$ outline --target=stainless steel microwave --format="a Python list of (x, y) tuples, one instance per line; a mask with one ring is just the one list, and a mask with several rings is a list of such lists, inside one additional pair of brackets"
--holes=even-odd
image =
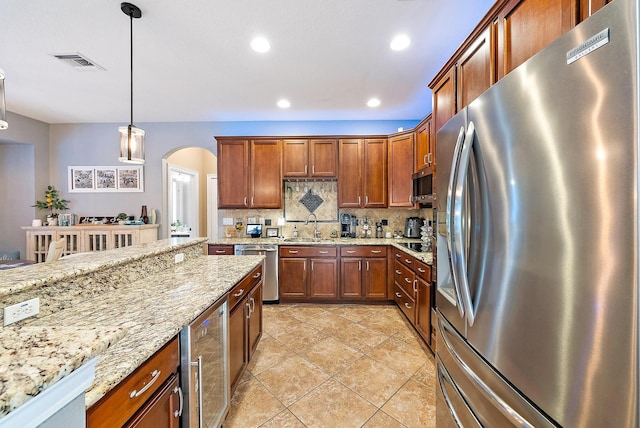
[(426, 173), (426, 171), (420, 171), (412, 175), (413, 181), (413, 202), (422, 205), (431, 205), (433, 201), (432, 173)]

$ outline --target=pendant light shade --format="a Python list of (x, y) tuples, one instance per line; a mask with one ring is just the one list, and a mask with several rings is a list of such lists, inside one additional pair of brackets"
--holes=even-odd
[(130, 19), (130, 50), (131, 78), (130, 83), (131, 118), (129, 126), (119, 126), (120, 138), (120, 152), (119, 161), (124, 163), (141, 164), (145, 164), (144, 149), (144, 145), (145, 131), (134, 126), (133, 121), (133, 19), (142, 17), (142, 12), (138, 7), (130, 3), (122, 2), (121, 9)]
[(8, 129), (8, 124), (6, 120), (6, 114), (5, 93), (5, 86), (4, 88), (5, 75), (4, 71), (0, 68), (0, 130)]

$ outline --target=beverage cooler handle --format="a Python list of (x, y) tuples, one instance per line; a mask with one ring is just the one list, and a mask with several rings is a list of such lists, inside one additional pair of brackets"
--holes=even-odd
[(459, 283), (459, 288), (462, 293), (462, 301), (465, 306), (465, 309), (468, 325), (473, 326), (475, 319), (475, 313), (471, 296), (469, 282), (467, 274), (467, 255), (463, 247), (464, 242), (463, 223), (469, 220), (464, 218), (465, 214), (463, 211), (463, 201), (471, 156), (472, 147), (475, 140), (475, 125), (471, 121), (468, 126), (462, 149), (460, 156), (454, 193), (453, 211), (452, 215), (453, 219), (453, 241), (455, 261), (454, 265)]
[(447, 190), (446, 211), (446, 218), (447, 248), (449, 263), (452, 275), (452, 281), (454, 286), (456, 303), (460, 315), (463, 319), (465, 315), (465, 306), (461, 300), (461, 292), (457, 275), (456, 264), (454, 250), (453, 227), (454, 215), (455, 211), (454, 206), (454, 197), (453, 193), (456, 186), (456, 180), (459, 162), (458, 160), (465, 136), (464, 127), (461, 126), (457, 139), (454, 151), (453, 161)]
[(198, 426), (203, 428), (203, 400), (202, 393), (203, 389), (202, 382), (202, 356), (198, 356), (197, 362), (191, 362), (191, 366), (197, 366), (198, 372), (197, 370), (198, 390), (198, 422), (199, 420)]

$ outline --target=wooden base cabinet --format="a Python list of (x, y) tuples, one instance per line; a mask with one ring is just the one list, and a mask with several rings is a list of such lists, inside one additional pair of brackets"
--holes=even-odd
[(232, 245), (220, 245), (208, 244), (208, 255), (234, 255), (234, 246)]
[(335, 246), (281, 246), (279, 250), (279, 298), (284, 301), (319, 300), (334, 300), (338, 298), (338, 271), (337, 250)]
[(383, 246), (345, 246), (340, 248), (340, 297), (343, 299), (367, 299), (384, 300), (388, 298), (387, 291), (387, 249)]
[(159, 393), (153, 398), (140, 410), (136, 416), (125, 425), (126, 428), (144, 428), (148, 427), (161, 428), (180, 428), (180, 409), (179, 386), (179, 378), (173, 375), (165, 384)]
[(262, 334), (262, 291), (263, 283), (262, 279), (263, 267), (259, 266), (232, 289), (229, 295), (229, 371), (230, 387), (232, 396), (244, 371), (255, 351)]

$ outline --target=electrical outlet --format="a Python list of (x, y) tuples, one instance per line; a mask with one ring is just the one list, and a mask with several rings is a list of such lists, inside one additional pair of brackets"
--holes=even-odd
[(223, 225), (228, 226), (234, 225), (233, 224), (233, 218), (223, 217)]
[(180, 253), (175, 255), (175, 263), (179, 263), (184, 261), (184, 253)]
[(5, 326), (35, 315), (39, 313), (39, 298), (35, 298), (10, 306), (4, 307), (4, 326)]
[(381, 219), (381, 222), (383, 226), (388, 226), (388, 220), (386, 219)]

